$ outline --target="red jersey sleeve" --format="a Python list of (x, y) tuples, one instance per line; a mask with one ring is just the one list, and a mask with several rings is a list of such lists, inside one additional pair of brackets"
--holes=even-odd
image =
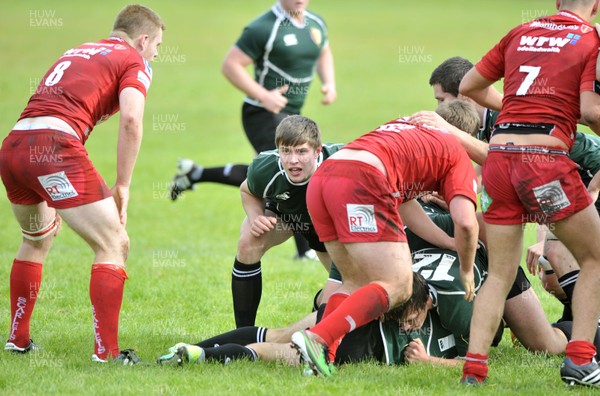
[(599, 54), (598, 48), (596, 46), (591, 52), (586, 60), (580, 83), (580, 92), (590, 91), (594, 91), (594, 84), (596, 77), (596, 60)]
[(124, 70), (120, 77), (119, 88), (118, 93), (120, 94), (123, 89), (127, 87), (134, 87), (146, 96), (152, 80), (152, 70), (150, 64), (144, 59), (132, 52), (130, 56), (130, 62), (127, 62)]

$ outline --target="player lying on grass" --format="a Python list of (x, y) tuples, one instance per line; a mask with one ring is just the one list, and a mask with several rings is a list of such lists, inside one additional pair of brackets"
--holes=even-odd
[[(464, 294), (458, 274), (459, 266), (456, 252), (436, 247), (407, 230), (408, 243), (412, 251), (415, 274), (413, 284), (414, 293), (408, 305), (387, 315), (385, 319), (374, 321), (350, 333), (343, 339), (336, 356), (338, 364), (370, 359), (387, 364), (415, 363), (424, 361), (457, 365), (458, 360), (451, 360), (465, 355), (469, 332), (470, 319), (473, 303), (463, 299)], [(314, 325), (317, 317), (316, 311), (295, 324), (283, 329), (268, 329), (260, 327), (250, 327), (240, 328), (208, 339), (193, 345), (180, 343), (170, 348), (169, 353), (159, 358), (158, 362), (163, 364), (211, 361), (226, 362), (240, 358), (268, 360), (282, 360), (292, 364), (298, 364), (299, 360), (295, 351), (290, 348), (289, 341), (295, 331)], [(504, 319), (521, 343), (529, 350), (557, 354), (563, 352), (570, 336), (570, 322), (563, 322), (552, 328), (546, 318), (542, 307), (521, 268), (505, 305)], [(435, 205), (424, 205), (425, 210), (436, 225), (452, 235), (453, 225), (449, 214)], [(475, 261), (475, 288), (479, 289), (487, 274), (487, 254), (484, 246), (480, 244)], [(329, 285), (340, 283), (339, 273), (333, 268)], [(319, 313), (325, 309), (321, 305)]]

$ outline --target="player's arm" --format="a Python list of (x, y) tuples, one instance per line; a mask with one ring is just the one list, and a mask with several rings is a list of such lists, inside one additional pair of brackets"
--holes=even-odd
[(410, 122), (422, 125), (432, 126), (433, 127), (446, 130), (458, 139), (472, 161), (476, 162), (477, 164), (482, 165), (487, 156), (488, 148), (488, 144), (479, 140), (476, 138), (452, 125), (445, 120), (437, 113), (430, 111), (420, 111), (409, 117)]
[(492, 85), (495, 82), (484, 78), (474, 66), (463, 78), (459, 87), (459, 93), (472, 99), (480, 105), (493, 110), (500, 111), (502, 107), (502, 94), (495, 89)]
[(580, 93), (581, 121), (586, 125), (593, 131), (598, 135), (600, 135), (600, 95), (592, 91), (585, 91)]
[(405, 361), (411, 364), (420, 363), (428, 363), (436, 365), (451, 366), (456, 366), (462, 361), (458, 359), (436, 357), (428, 355), (424, 346), (420, 338), (412, 340), (405, 348), (404, 355)]
[(600, 171), (597, 171), (588, 185), (588, 191), (590, 194), (594, 203), (597, 200), (600, 192)]
[(475, 213), (474, 203), (465, 196), (457, 195), (451, 199), (449, 204), (450, 212), (454, 225), (454, 234), (456, 246), (456, 250), (459, 258), (461, 279), (465, 292), (465, 300), (470, 301), (474, 298), (474, 272), (473, 268), (477, 248), (479, 228)]
[(116, 182), (112, 190), (113, 196), (118, 209), (121, 223), (125, 226), (127, 218), (127, 210), (129, 198), (129, 189), (131, 182), (133, 172), (141, 144), (143, 133), (143, 118), (145, 102), (145, 95), (137, 89), (132, 87), (126, 87), (121, 92), (119, 96), (120, 113), (119, 130), (117, 148), (117, 175)]
[(405, 225), (416, 235), (430, 243), (436, 246), (444, 249), (455, 250), (456, 248), (454, 239), (435, 224), (425, 212), (420, 204), (414, 199), (403, 203), (399, 206), (398, 211)]
[(222, 72), (229, 81), (237, 88), (250, 97), (260, 101), (267, 110), (274, 113), (278, 113), (287, 105), (287, 99), (283, 95), (288, 89), (287, 85), (282, 86), (270, 91), (266, 89), (255, 81), (247, 71), (247, 67), (253, 63), (253, 59), (236, 46), (233, 46), (227, 54), (222, 65)]
[(336, 100), (337, 94), (335, 81), (334, 62), (333, 56), (328, 43), (322, 50), (316, 64), (316, 69), (322, 84), (321, 92), (325, 95), (321, 101), (324, 105), (330, 104)]
[(273, 229), (277, 221), (276, 217), (270, 216), (266, 216), (264, 213), (264, 201), (252, 194), (252, 193), (248, 187), (247, 179), (240, 185), (240, 190), (242, 205), (246, 213), (251, 226), (251, 233), (257, 237)]

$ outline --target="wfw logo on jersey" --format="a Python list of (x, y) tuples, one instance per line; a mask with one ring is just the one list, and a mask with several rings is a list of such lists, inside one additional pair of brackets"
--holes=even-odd
[(517, 49), (517, 51), (526, 52), (551, 52), (560, 53), (561, 49), (568, 44), (575, 45), (580, 40), (581, 36), (577, 34), (569, 33), (564, 37), (548, 37), (526, 36), (521, 36), (520, 45)]
[(79, 195), (69, 180), (64, 171), (60, 171), (55, 173), (38, 177), (38, 179), (41, 184), (53, 201), (56, 201), (71, 198)]
[(378, 232), (373, 205), (347, 204), (347, 209), (348, 221), (350, 232), (357, 232), (374, 233)]

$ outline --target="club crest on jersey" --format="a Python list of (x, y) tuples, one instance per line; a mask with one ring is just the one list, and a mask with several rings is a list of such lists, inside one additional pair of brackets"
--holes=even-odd
[(319, 29), (315, 27), (311, 27), (310, 30), (310, 36), (313, 41), (316, 45), (320, 47), (322, 43), (323, 39), (322, 33)]
[(348, 221), (350, 232), (377, 233), (378, 231), (373, 205), (355, 204), (346, 204)]

